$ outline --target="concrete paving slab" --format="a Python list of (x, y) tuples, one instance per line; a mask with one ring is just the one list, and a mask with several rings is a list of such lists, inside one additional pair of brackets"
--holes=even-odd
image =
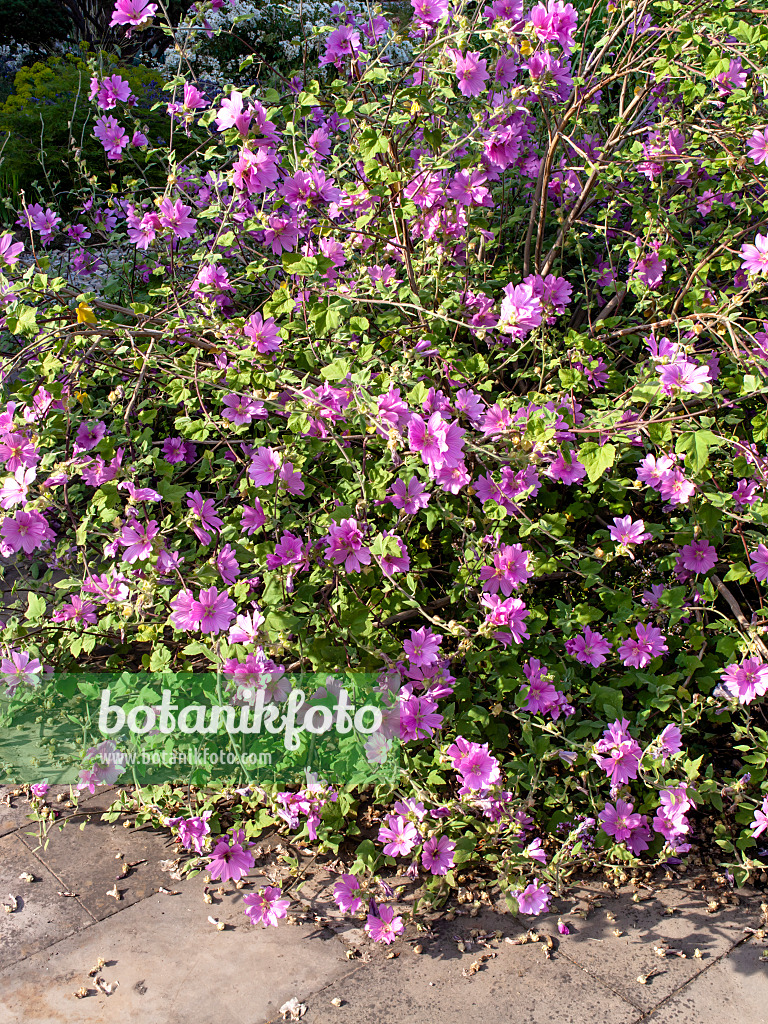
[[(155, 1024), (257, 1024), (277, 1018), (280, 1006), (294, 996), (307, 1003), (313, 994), (349, 972), (352, 967), (338, 938), (311, 926), (253, 927), (244, 915), (242, 900), (245, 890), (226, 896), (211, 906), (203, 902), (200, 878), (168, 884), (184, 890), (180, 896), (155, 895), (16, 965), (12, 970), (0, 972), (0, 1024)], [(87, 973), (101, 957), (107, 964), (100, 974), (108, 984), (120, 982), (111, 996), (101, 993)], [(207, 919), (210, 914), (228, 925), (220, 932)], [(81, 1000), (73, 994), (83, 985), (92, 993)]]
[[(69, 890), (77, 892), (81, 901), (95, 919), (100, 920), (150, 896), (160, 886), (167, 886), (168, 876), (160, 870), (159, 861), (174, 856), (177, 848), (167, 834), (146, 830), (125, 829), (121, 824), (111, 825), (96, 818), (85, 819), (78, 816), (58, 823), (47, 833), (47, 847), (41, 849), (38, 837), (19, 832), (20, 838), (66, 885)], [(127, 876), (121, 877), (122, 862), (136, 865)], [(116, 887), (121, 899), (107, 894)]]
[[(0, 838), (0, 902), (10, 904), (9, 895), (14, 896), (18, 902), (18, 910), (9, 914), (0, 908), (0, 970), (92, 924), (94, 919), (76, 898), (63, 897), (57, 894), (66, 888), (29, 850), (17, 835), (13, 834)], [(30, 882), (20, 880), (21, 873), (30, 873), (34, 879)]]
[[(547, 960), (543, 942), (513, 946), (503, 939), (490, 941), (488, 947), (476, 944), (461, 952), (451, 933), (467, 937), (470, 927), (496, 927), (520, 935), (525, 929), (509, 918), (488, 916), (440, 926), (440, 935), (435, 939), (418, 938), (392, 947), (398, 958), (389, 960), (384, 949), (375, 949), (373, 962), (317, 992), (307, 1002), (306, 1024), (464, 1024), (468, 1021), (488, 1020), (519, 1024), (634, 1024), (639, 1015), (636, 1007), (596, 981), (555, 950)], [(541, 923), (541, 932), (554, 933), (554, 919)], [(421, 955), (414, 952), (416, 941), (424, 947)], [(331, 999), (342, 999), (340, 1008), (332, 1004)], [(483, 961), (483, 954), (496, 954)], [(473, 973), (473, 963), (480, 967)]]
[(740, 945), (714, 964), (647, 1018), (648, 1024), (740, 1024), (768, 1024), (768, 963), (759, 960), (766, 943), (752, 939)]
[[(724, 895), (701, 890), (689, 891), (676, 885), (669, 888), (640, 889), (641, 902), (633, 903), (631, 891), (623, 891), (616, 896), (598, 891), (591, 893), (602, 905), (590, 910), (586, 919), (564, 915), (572, 933), (562, 939), (562, 950), (573, 962), (642, 1010), (649, 1011), (705, 968), (708, 962), (723, 955), (744, 938), (744, 928), (757, 926), (760, 918), (759, 900), (736, 896), (737, 904), (722, 902)], [(658, 956), (656, 950), (666, 946), (685, 952), (685, 958), (674, 955)], [(711, 913), (707, 903), (715, 898), (719, 908)], [(654, 972), (645, 985), (636, 980), (641, 976), (646, 976)], [(697, 948), (702, 958), (693, 958)], [(583, 899), (576, 906), (585, 906)]]

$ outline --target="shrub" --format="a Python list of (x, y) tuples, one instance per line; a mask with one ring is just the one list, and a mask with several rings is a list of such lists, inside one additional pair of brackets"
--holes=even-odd
[[(454, 867), (469, 865), (517, 911), (539, 914), (568, 873), (585, 866), (622, 867), (683, 857), (707, 813), (718, 819), (708, 841), (739, 882), (765, 868), (768, 653), (761, 607), (768, 566), (764, 527), (768, 506), (768, 323), (762, 320), (768, 256), (766, 225), (768, 26), (708, 4), (657, 3), (592, 5), (578, 29), (570, 6), (497, 2), (490, 9), (417, 0), (409, 29), (414, 60), (394, 62), (388, 26), (340, 18), (324, 35), (320, 64), (337, 75), (262, 93), (235, 89), (213, 106), (177, 81), (177, 113), (197, 148), (182, 167), (166, 157), (167, 180), (150, 202), (141, 184), (118, 199), (98, 193), (70, 226), (51, 207), (22, 210), (38, 263), (27, 272), (22, 258), (4, 286), (8, 390), (0, 453), (10, 474), (2, 489), (1, 553), (28, 559), (40, 582), (26, 602), (10, 606), (3, 639), (12, 715), (31, 709), (92, 718), (100, 687), (89, 672), (143, 670), (154, 678), (122, 676), (115, 690), (126, 709), (159, 703), (164, 680), (179, 707), (196, 697), (246, 705), (294, 672), (375, 674), (389, 709), (381, 749), (400, 743), (403, 772), (362, 793), (351, 780), (337, 792), (315, 780), (295, 793), (243, 768), (244, 799), (221, 802), (251, 836), (279, 821), (334, 850), (375, 821), (347, 866), (366, 880), (400, 862), (436, 904), (462, 888)], [(52, 276), (42, 253), (60, 229), (92, 228), (111, 202), (110, 241), (127, 256), (109, 290), (93, 267), (87, 294)], [(192, 742), (161, 735), (119, 738), (134, 751)], [(166, 788), (142, 814), (162, 821), (180, 800)], [(252, 748), (221, 733), (203, 742), (241, 758)], [(114, 777), (101, 766), (83, 770), (82, 787)], [(5, 237), (6, 264), (19, 257)]]

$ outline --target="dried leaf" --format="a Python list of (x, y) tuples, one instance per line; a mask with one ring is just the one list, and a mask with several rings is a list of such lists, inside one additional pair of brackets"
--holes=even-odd
[(285, 1020), (297, 1021), (301, 1019), (307, 1011), (307, 1005), (299, 1002), (298, 998), (294, 997), (282, 1005), (279, 1011)]

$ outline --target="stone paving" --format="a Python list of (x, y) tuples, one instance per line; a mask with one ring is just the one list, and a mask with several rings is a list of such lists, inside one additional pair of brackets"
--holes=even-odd
[[(329, 896), (333, 878), (321, 868), (294, 892), (293, 922), (267, 929), (254, 928), (243, 913), (242, 898), (259, 881), (274, 880), (275, 858), (261, 857), (245, 889), (211, 887), (211, 904), (203, 902), (203, 876), (175, 881), (167, 869), (176, 849), (166, 835), (99, 821), (113, 794), (107, 791), (83, 801), (76, 812), (59, 803), (66, 826), (53, 828), (42, 843), (23, 796), (0, 804), (0, 903), (15, 895), (18, 909), (0, 915), (0, 1024), (267, 1024), (290, 1017), (290, 1002), (306, 1024), (465, 1024), (468, 1018), (546, 1024), (768, 1024), (768, 935), (760, 892), (742, 890), (737, 893), (685, 875), (618, 892), (587, 882), (557, 901), (555, 913), (531, 920), (482, 908), (475, 917), (457, 912), (436, 919), (421, 933), (412, 928), (389, 948), (374, 946), (359, 927), (339, 917)], [(520, 943), (532, 924), (544, 941)], [(561, 915), (571, 933), (560, 937), (555, 926)], [(133, 865), (122, 878), (122, 864)]]

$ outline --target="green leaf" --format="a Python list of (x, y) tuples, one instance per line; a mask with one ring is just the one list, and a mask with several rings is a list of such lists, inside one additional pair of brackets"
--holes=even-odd
[(599, 445), (593, 442), (588, 442), (579, 449), (579, 461), (585, 466), (590, 483), (597, 481), (603, 473), (613, 465), (616, 454), (616, 447), (611, 444)]
[(44, 599), (30, 592), (28, 595), (28, 606), (25, 614), (25, 618), (31, 621), (36, 621), (40, 619), (44, 613), (46, 608), (46, 603)]

